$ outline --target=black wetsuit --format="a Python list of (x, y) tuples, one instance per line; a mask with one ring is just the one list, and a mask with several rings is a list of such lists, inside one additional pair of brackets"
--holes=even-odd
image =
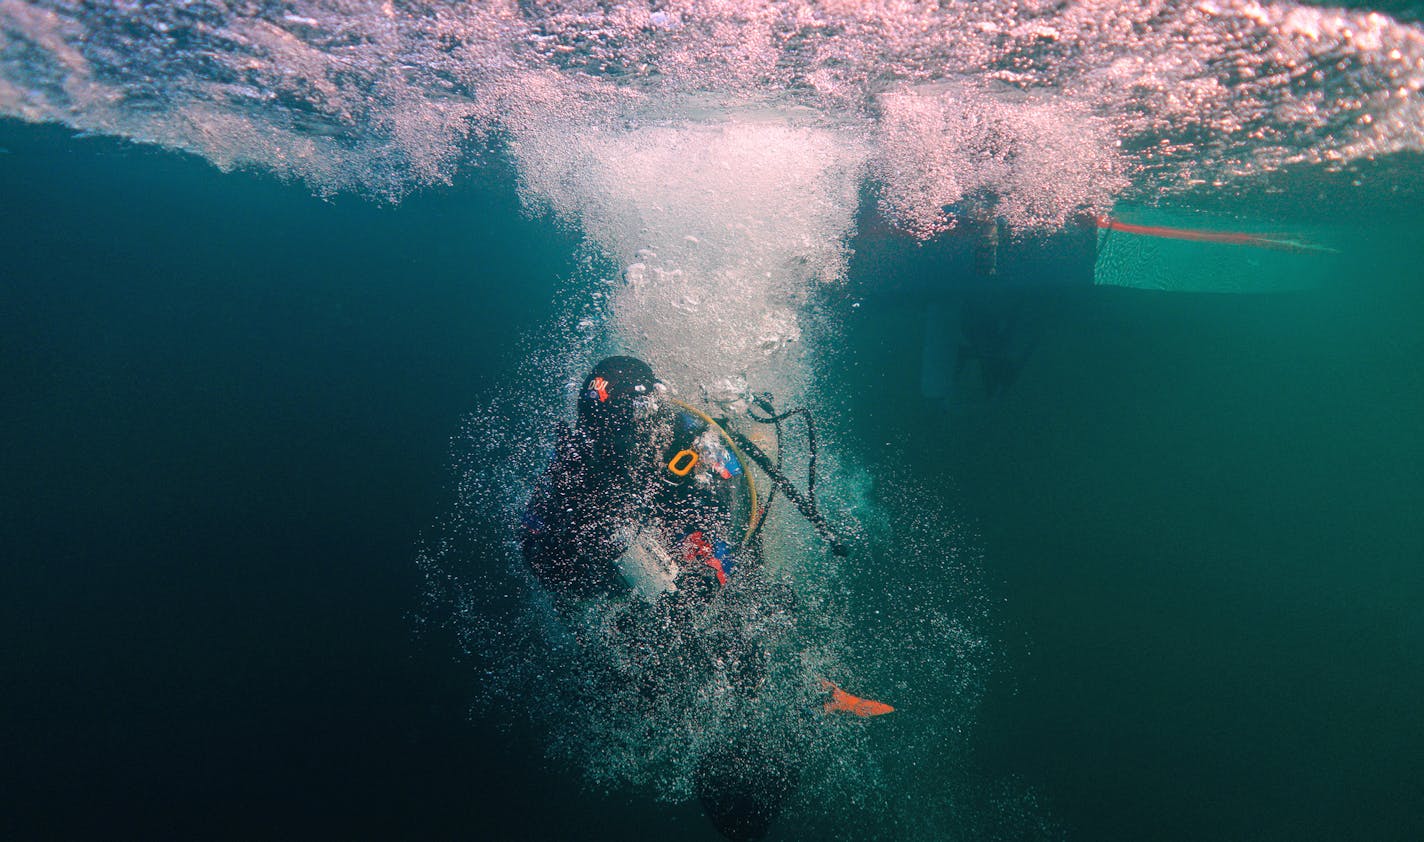
[[(616, 563), (640, 533), (660, 544), (677, 566), (676, 587), (647, 602), (633, 599), (618, 617), (619, 633), (632, 651), (642, 652), (638, 684), (641, 697), (650, 702), (702, 670), (722, 670), (745, 704), (754, 705), (766, 670), (767, 654), (744, 617), (757, 613), (768, 627), (768, 610), (790, 611), (791, 599), (758, 583), (756, 533), (747, 527), (759, 516), (754, 488), (726, 434), (704, 415), (667, 397), (650, 394), (651, 371), (627, 357), (602, 362), (586, 380), (580, 395), (580, 425), (560, 430), (550, 464), (529, 501), (521, 528), (522, 551), (530, 568), (563, 608), (585, 598), (628, 591)], [(793, 744), (749, 728), (699, 757), (696, 791), (714, 824), (730, 839), (756, 839), (764, 835), (796, 781), (799, 762)], [(728, 622), (696, 623), (708, 608), (725, 613)]]
[(623, 442), (615, 446), (581, 426), (560, 431), (551, 463), (532, 496), (522, 522), (522, 548), (527, 563), (545, 587), (560, 597), (575, 599), (627, 590), (614, 564), (637, 533), (653, 529), (655, 538), (683, 568), (677, 587), (705, 593), (708, 583), (725, 584), (739, 562), (753, 556), (752, 548), (741, 546), (752, 503), (737, 495), (745, 470), (718, 430), (705, 417), (675, 402), (664, 400), (636, 425), (637, 442), (630, 448)]
[(544, 586), (560, 597), (582, 598), (613, 591), (621, 587), (613, 562), (626, 550), (627, 528), (638, 522), (644, 501), (628, 464), (601, 453), (596, 440), (584, 430), (564, 428), (556, 441), (553, 459), (528, 503), (522, 524), (521, 542), (525, 560)]

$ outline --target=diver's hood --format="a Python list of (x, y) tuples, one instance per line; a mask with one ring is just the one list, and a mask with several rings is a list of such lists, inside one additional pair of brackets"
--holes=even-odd
[(653, 399), (657, 382), (650, 365), (636, 358), (627, 356), (615, 356), (604, 359), (595, 366), (582, 385), (578, 401), (579, 425), (591, 436), (602, 456), (626, 461), (634, 457), (640, 440), (638, 425), (640, 417)]

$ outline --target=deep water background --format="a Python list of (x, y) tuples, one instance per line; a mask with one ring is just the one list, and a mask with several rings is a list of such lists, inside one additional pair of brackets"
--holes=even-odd
[(571, 271), (572, 240), (520, 216), (510, 182), (498, 173), (391, 209), (353, 198), (321, 203), (304, 188), (246, 174), (224, 175), (201, 161), (105, 138), (72, 139), (67, 130), (0, 123), (0, 201), (7, 219), (0, 236), (0, 650), (0, 836), (7, 838), (387, 838), (568, 837), (594, 809), (567, 781), (542, 770), (537, 747), (467, 717), (471, 680), (444, 639), (415, 640), (416, 542), (450, 505), (450, 441), (466, 412), (522, 361), (517, 336), (553, 317), (554, 283)]
[[(556, 285), (573, 267), (573, 236), (520, 215), (508, 172), (497, 167), (390, 209), (350, 197), (322, 203), (304, 189), (153, 149), (5, 121), (0, 130), (0, 642), (0, 835), (9, 838), (547, 838), (706, 835), (698, 810), (580, 791), (574, 771), (547, 767), (534, 736), (466, 712), (477, 679), (439, 632), (418, 637), (417, 542), (450, 505), (450, 446), (463, 414), (509, 382), (525, 358), (520, 338), (556, 317)], [(1043, 289), (1027, 299), (1042, 333), (1024, 372), (1003, 396), (943, 410), (918, 397), (919, 339), (926, 297), (952, 267), (936, 248), (862, 243), (847, 292), (860, 300), (821, 376), (844, 384), (845, 441), (861, 460), (892, 459), (975, 518), (1004, 661), (981, 712), (975, 764), (989, 777), (1019, 780), (1072, 839), (1424, 838), (1424, 436), (1424, 283), (1416, 193), (1299, 210), (1312, 224), (1331, 219), (1347, 267), (1320, 289), (1266, 296), (1157, 293), (1117, 288)], [(847, 834), (875, 838), (875, 815)]]

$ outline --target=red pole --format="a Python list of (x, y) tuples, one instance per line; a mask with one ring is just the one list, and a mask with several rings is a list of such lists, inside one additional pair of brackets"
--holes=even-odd
[(1099, 215), (1096, 219), (1097, 228), (1132, 234), (1188, 241), (1252, 246), (1285, 251), (1325, 251), (1330, 250), (1319, 246), (1262, 235), (1224, 231), (1209, 231), (1134, 224)]

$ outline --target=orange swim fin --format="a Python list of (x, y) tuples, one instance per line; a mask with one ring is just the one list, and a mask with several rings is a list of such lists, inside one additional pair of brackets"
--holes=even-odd
[(823, 706), (824, 711), (828, 713), (848, 713), (861, 717), (871, 717), (892, 713), (896, 709), (888, 704), (873, 700), (861, 698), (848, 693), (826, 679), (821, 679), (821, 684), (823, 689), (830, 691), (831, 697)]

